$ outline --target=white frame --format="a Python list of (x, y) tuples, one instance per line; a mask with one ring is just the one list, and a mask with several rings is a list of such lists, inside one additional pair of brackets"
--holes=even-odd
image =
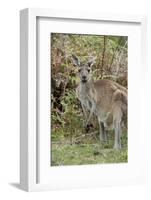
[[(124, 22), (141, 23), (141, 42), (143, 50), (142, 53), (142, 66), (146, 66), (147, 55), (146, 50), (147, 50), (146, 17), (144, 16), (128, 16), (107, 14), (79, 12), (68, 11), (57, 11), (46, 9), (25, 9), (20, 12), (20, 31), (21, 35), (20, 40), (21, 47), (20, 60), (20, 114), (20, 180), (21, 188), (27, 191), (31, 191), (46, 190), (52, 189), (52, 186), (48, 184), (41, 184), (37, 183), (37, 165), (38, 165), (36, 156), (38, 151), (37, 144), (37, 123), (36, 125), (37, 117), (37, 106), (36, 102), (37, 96), (37, 86), (36, 55), (36, 17), (49, 17), (67, 19), (73, 19), (84, 20), (99, 21), (120, 22)], [(139, 182), (145, 182), (147, 174), (145, 174), (141, 180), (136, 180)]]

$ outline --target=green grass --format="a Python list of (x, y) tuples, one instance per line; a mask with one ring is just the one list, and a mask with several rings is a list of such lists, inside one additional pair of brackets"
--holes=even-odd
[(59, 142), (56, 142), (52, 143), (51, 156), (52, 156), (51, 163), (52, 166), (71, 165), (79, 165), (109, 163), (124, 163), (128, 161), (127, 142), (127, 138), (124, 133), (124, 137), (122, 137), (122, 144), (123, 146), (121, 150), (114, 150), (113, 147), (114, 140), (113, 139), (113, 133), (112, 135), (112, 139), (111, 137), (108, 143), (100, 143), (98, 138), (94, 138), (96, 139), (90, 137), (90, 140), (87, 140), (87, 135), (85, 139), (84, 137), (85, 143), (83, 141), (80, 143), (76, 144), (76, 143), (72, 144), (70, 140), (63, 139)]
[(106, 149), (102, 149), (102, 146), (99, 144), (76, 145), (62, 145), (54, 144), (56, 145), (52, 145), (52, 166), (69, 165), (78, 165), (91, 164), (110, 163), (120, 163), (127, 162), (127, 149), (124, 148), (120, 150)]
[(53, 114), (51, 132), (51, 166), (74, 165), (98, 164), (109, 163), (123, 163), (128, 162), (127, 136), (127, 130), (125, 129), (122, 134), (122, 146), (121, 150), (113, 150), (114, 142), (114, 131), (109, 131), (107, 135), (108, 140), (107, 143), (100, 143), (98, 131), (99, 129), (97, 121), (95, 118), (92, 120), (94, 124), (94, 128), (91, 128), (88, 134), (85, 133), (85, 129), (83, 127), (84, 122), (83, 119), (83, 114), (76, 107), (75, 109), (72, 104), (71, 106), (67, 106), (67, 111), (62, 114), (58, 121), (58, 116)]

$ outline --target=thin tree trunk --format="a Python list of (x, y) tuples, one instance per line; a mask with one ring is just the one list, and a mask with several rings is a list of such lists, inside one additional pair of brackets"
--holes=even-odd
[(103, 51), (102, 56), (101, 69), (101, 79), (103, 77), (104, 63), (105, 58), (106, 46), (106, 36), (104, 36), (104, 40), (103, 43), (104, 41), (103, 46)]

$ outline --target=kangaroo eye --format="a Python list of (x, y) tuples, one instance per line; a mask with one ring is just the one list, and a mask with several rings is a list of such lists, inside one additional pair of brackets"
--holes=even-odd
[(89, 72), (90, 72), (90, 69), (86, 70)]
[(81, 69), (79, 69), (78, 72), (81, 72)]

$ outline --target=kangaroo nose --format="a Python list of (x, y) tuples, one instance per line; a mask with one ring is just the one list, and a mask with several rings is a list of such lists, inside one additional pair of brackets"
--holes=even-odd
[(86, 76), (82, 76), (83, 79), (86, 79)]

